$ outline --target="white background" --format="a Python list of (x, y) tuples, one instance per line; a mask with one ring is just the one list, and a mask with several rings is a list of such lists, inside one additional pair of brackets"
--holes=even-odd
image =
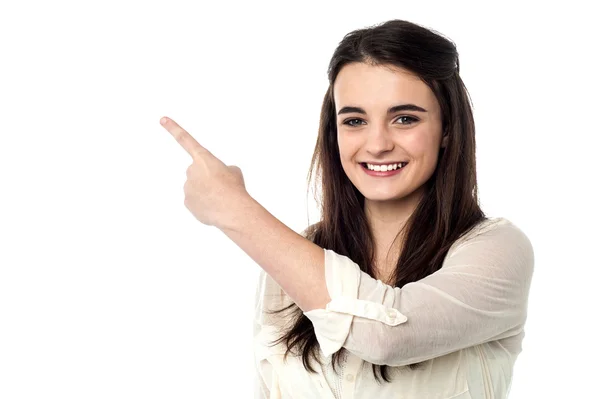
[(286, 2), (136, 2), (122, 1), (1, 1), (0, 14), (0, 398), (166, 398), (251, 397), (253, 392), (252, 315), (258, 265), (216, 228), (200, 224), (184, 206), (183, 185), (191, 158), (159, 124), (160, 116), (169, 115), (225, 163), (241, 167), (250, 195), (296, 232), (319, 219), (312, 194), (307, 194), (307, 173), (316, 138), (321, 101), (327, 86), (326, 69), (335, 47), (347, 32), (392, 19), (405, 19), (441, 31), (458, 45), (462, 76), (473, 99), (477, 130), (477, 166), (482, 208), (490, 216), (504, 216), (518, 225), (533, 242), (536, 263), (523, 349), (515, 368), (511, 399), (595, 397), (598, 391), (598, 277), (599, 215), (597, 149), (599, 105), (597, 20), (589, 6), (573, 1), (555, 7), (545, 2), (487, 3), (406, 1), (290, 3)]

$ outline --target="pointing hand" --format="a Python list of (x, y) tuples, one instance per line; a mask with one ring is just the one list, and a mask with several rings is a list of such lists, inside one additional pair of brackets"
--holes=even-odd
[(185, 198), (184, 203), (191, 213), (203, 224), (218, 227), (226, 224), (238, 205), (243, 203), (246, 198), (250, 197), (246, 189), (242, 173), (239, 167), (226, 165), (200, 144), (185, 130), (170, 118), (165, 117), (160, 120), (162, 126), (173, 136), (192, 158), (193, 162), (187, 169), (187, 180), (184, 185)]

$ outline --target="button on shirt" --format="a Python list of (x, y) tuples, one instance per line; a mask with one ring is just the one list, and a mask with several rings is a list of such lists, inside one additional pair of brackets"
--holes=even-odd
[[(284, 362), (284, 343), (273, 346), (269, 343), (281, 336), (287, 312), (271, 315), (264, 312), (288, 305), (293, 301), (262, 268), (257, 285), (254, 330), (255, 398), (320, 398), (335, 399), (388, 398), (432, 398), (443, 399), (508, 398), (514, 363), (522, 349), (529, 291), (533, 272), (534, 258), (533, 249), (528, 238), (516, 225), (504, 218), (492, 218), (483, 221), (454, 243), (446, 255), (441, 269), (420, 280), (406, 284), (401, 288), (393, 287), (373, 278), (347, 257), (324, 248), (326, 284), (331, 300), (324, 309), (314, 309), (303, 313), (313, 324), (323, 365), (311, 361), (318, 371), (315, 375), (304, 369), (301, 358), (290, 352)], [(373, 375), (372, 364), (388, 365), (392, 382), (378, 382)], [(343, 364), (334, 371), (331, 365), (332, 354), (341, 350)], [(421, 362), (416, 370), (405, 366)]]

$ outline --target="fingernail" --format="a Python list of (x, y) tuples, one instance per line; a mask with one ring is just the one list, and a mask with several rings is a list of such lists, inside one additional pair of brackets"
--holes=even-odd
[(167, 123), (167, 119), (168, 118), (164, 117), (162, 119), (161, 117), (160, 123), (163, 125)]

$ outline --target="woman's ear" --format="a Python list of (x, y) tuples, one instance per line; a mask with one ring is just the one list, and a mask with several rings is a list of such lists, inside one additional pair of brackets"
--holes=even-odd
[(445, 133), (442, 139), (441, 148), (445, 148), (447, 145), (449, 137), (447, 133)]

